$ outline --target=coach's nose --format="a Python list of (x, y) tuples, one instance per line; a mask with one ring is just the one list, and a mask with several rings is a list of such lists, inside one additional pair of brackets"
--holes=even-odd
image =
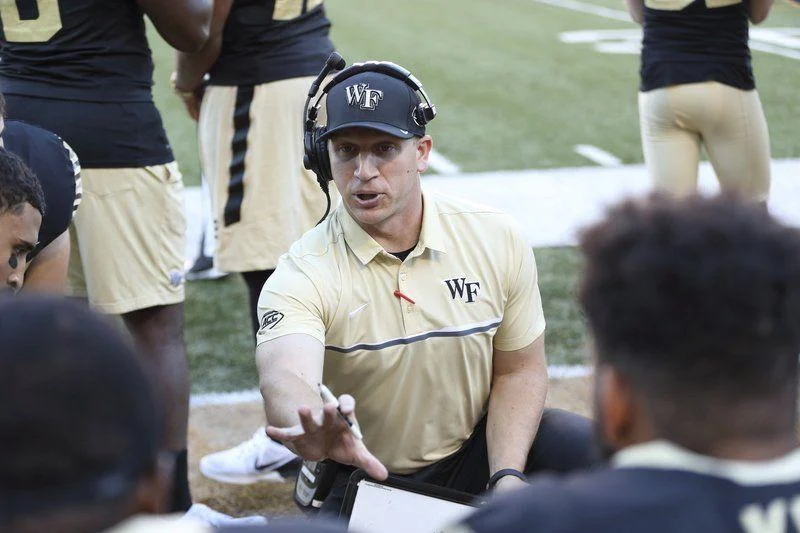
[(355, 172), (355, 177), (361, 181), (368, 181), (378, 176), (379, 174), (378, 166), (374, 154), (368, 153), (362, 153), (357, 156), (358, 158), (357, 164)]

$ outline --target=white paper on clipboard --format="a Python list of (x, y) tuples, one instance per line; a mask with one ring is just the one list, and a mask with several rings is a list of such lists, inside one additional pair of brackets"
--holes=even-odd
[(417, 493), (399, 488), (382, 485), (368, 480), (360, 480), (358, 484), (358, 489), (350, 516), (348, 530), (357, 533), (367, 532), (372, 533), (437, 533), (445, 526), (449, 525), (475, 510), (472, 506)]

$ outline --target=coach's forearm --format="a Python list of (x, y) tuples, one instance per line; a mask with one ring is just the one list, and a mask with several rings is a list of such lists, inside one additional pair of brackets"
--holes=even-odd
[(487, 418), (487, 441), (490, 475), (502, 469), (509, 468), (524, 471), (528, 454), (538, 429), (547, 393), (547, 373), (546, 364), (543, 360), (522, 371), (501, 375), (497, 375), (493, 378)]
[(315, 390), (304, 380), (293, 372), (281, 369), (275, 369), (261, 375), (260, 388), (264, 403), (266, 417), (270, 425), (278, 427), (287, 427), (299, 424), (298, 408), (307, 407), (314, 411), (321, 411), (323, 404), (319, 392)]
[(299, 423), (298, 408), (307, 406), (313, 410), (321, 410), (323, 404), (318, 388), (322, 375), (324, 348), (321, 342), (308, 335), (293, 334), (259, 344), (256, 350), (256, 362), (265, 411), (269, 424), (278, 427), (289, 427)]

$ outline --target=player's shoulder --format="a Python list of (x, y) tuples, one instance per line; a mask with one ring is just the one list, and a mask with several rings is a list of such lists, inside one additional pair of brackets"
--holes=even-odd
[(140, 515), (124, 521), (104, 532), (107, 533), (212, 533), (213, 528), (203, 523), (191, 520), (183, 520), (178, 517), (173, 515), (165, 516), (154, 516)]
[(58, 135), (50, 131), (35, 125), (19, 120), (7, 120), (2, 134), (4, 144), (8, 145), (15, 142), (59, 145), (63, 142)]
[(51, 179), (60, 180), (63, 176), (69, 181), (79, 181), (80, 164), (77, 156), (70, 146), (58, 135), (41, 127), (17, 120), (10, 120), (5, 122), (5, 127), (2, 134), (3, 145), (8, 150), (18, 155), (36, 172), (42, 182)]
[[(495, 500), (468, 518), (465, 523), (466, 531), (478, 533), (507, 533), (526, 530), (535, 524), (537, 530), (570, 533), (588, 531), (624, 533), (638, 531), (683, 531), (671, 527), (686, 521), (698, 521), (698, 514), (691, 512), (693, 506), (705, 507), (703, 487), (698, 487), (686, 473), (641, 469), (610, 469), (561, 477), (549, 476), (539, 477), (528, 487)], [(707, 522), (709, 533), (716, 530)], [(664, 530), (663, 526), (665, 521), (672, 524)]]

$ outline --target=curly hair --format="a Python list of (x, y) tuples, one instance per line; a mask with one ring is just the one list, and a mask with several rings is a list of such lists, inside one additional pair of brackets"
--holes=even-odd
[(16, 155), (0, 147), (0, 213), (17, 208), (26, 202), (30, 204), (44, 216), (45, 212), (45, 203), (44, 194), (39, 180), (24, 162)]
[(725, 409), (796, 395), (800, 346), (800, 231), (784, 226), (768, 214), (765, 208), (726, 195), (677, 199), (655, 194), (642, 201), (626, 201), (612, 208), (605, 219), (581, 233), (580, 245), (585, 261), (579, 296), (592, 336), (598, 363), (607, 363), (624, 374), (657, 405), (661, 399), (661, 422), (680, 413), (704, 418), (712, 428), (714, 420), (731, 420)]

